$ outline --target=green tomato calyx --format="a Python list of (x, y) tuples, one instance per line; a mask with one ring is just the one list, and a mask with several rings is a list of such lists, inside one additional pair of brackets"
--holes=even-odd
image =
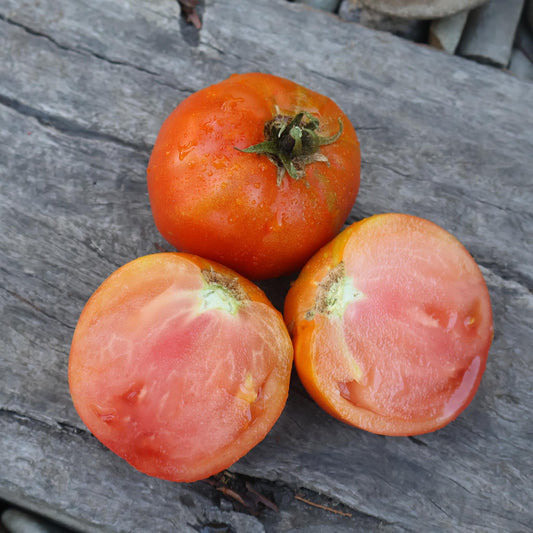
[(286, 172), (294, 180), (302, 179), (305, 175), (305, 168), (308, 164), (319, 161), (329, 164), (327, 157), (319, 152), (321, 146), (331, 144), (338, 140), (343, 131), (343, 123), (339, 117), (339, 131), (332, 136), (327, 137), (318, 135), (320, 124), (319, 119), (304, 111), (298, 113), (294, 116), (284, 115), (278, 110), (277, 114), (264, 125), (264, 141), (240, 151), (247, 153), (254, 153), (267, 156), (277, 167), (277, 184), (280, 185)]

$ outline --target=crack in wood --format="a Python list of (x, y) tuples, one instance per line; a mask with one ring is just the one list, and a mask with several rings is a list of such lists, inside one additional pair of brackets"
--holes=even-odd
[(43, 418), (39, 418), (31, 415), (22, 413), (16, 410), (5, 407), (0, 407), (0, 416), (5, 419), (17, 422), (27, 426), (32, 426), (46, 432), (48, 431), (65, 433), (74, 436), (80, 436), (85, 438), (89, 437), (94, 440), (92, 433), (86, 429), (78, 427), (68, 422), (60, 421), (51, 421)]
[(427, 443), (421, 440), (421, 439), (414, 436), (408, 436), (408, 439), (412, 442), (419, 446), (423, 446), (427, 447), (428, 445)]
[(317, 76), (317, 77), (331, 81), (347, 89), (352, 89), (352, 87), (347, 81), (331, 75), (327, 75), (317, 70), (313, 70), (309, 69), (309, 72)]
[(42, 38), (47, 40), (59, 49), (64, 51), (92, 57), (105, 62), (111, 65), (127, 67), (135, 70), (155, 77), (154, 83), (156, 83), (177, 90), (187, 96), (191, 94), (198, 89), (183, 86), (160, 79), (161, 73), (138, 65), (134, 63), (122, 60), (113, 59), (103, 54), (86, 47), (80, 47), (78, 48), (62, 44), (51, 36), (43, 32), (34, 29), (1, 14), (0, 15), (0, 20), (19, 28), (31, 35)]
[(301, 487), (295, 491), (295, 499), (296, 499), (308, 505), (352, 519), (357, 518), (377, 525), (381, 527), (394, 525), (394, 523), (378, 515), (363, 511), (351, 505), (348, 505), (340, 500), (305, 487)]
[(75, 137), (98, 141), (109, 142), (140, 152), (150, 154), (152, 147), (144, 144), (138, 144), (126, 141), (119, 137), (109, 134), (89, 129), (82, 126), (69, 119), (48, 113), (28, 105), (13, 98), (0, 94), (0, 104), (5, 106), (13, 110), (22, 115), (35, 119), (40, 125), (54, 129), (60, 133)]
[[(504, 265), (494, 262), (477, 260), (477, 264), (488, 271), (502, 282), (502, 284), (513, 283), (518, 285), (520, 289), (525, 291), (529, 295), (533, 295), (533, 280), (526, 274), (518, 271), (506, 265)], [(509, 290), (516, 291), (516, 287), (509, 287)]]
[(411, 173), (403, 172), (400, 171), (392, 167), (381, 162), (371, 161), (366, 160), (362, 159), (361, 162), (362, 166), (373, 166), (387, 170), (395, 174), (405, 178), (411, 178), (413, 177)]
[(133, 63), (117, 60), (112, 59), (102, 54), (96, 52), (92, 50), (85, 48), (81, 48), (79, 49), (74, 49), (73, 51), (85, 52), (91, 56), (97, 59), (102, 60), (112, 65), (123, 66), (127, 67), (132, 68), (140, 72), (148, 74), (153, 76), (157, 76), (161, 75), (157, 72), (134, 64)]
[(44, 33), (29, 27), (6, 16), (0, 13), (0, 19), (8, 24), (12, 25), (23, 30), (27, 33), (36, 37), (43, 38), (47, 40), (55, 46), (65, 51), (71, 51), (76, 52), (76, 51), (60, 43), (50, 36)]
[(115, 60), (87, 48), (75, 48), (62, 44), (51, 36), (43, 32), (34, 29), (24, 24), (13, 19), (0, 14), (0, 19), (7, 23), (23, 30), (27, 33), (33, 36), (45, 39), (61, 50), (79, 54), (86, 54), (113, 65), (129, 67), (144, 73), (157, 76), (158, 73), (132, 63), (118, 60)]
[(11, 290), (4, 287), (0, 287), (2, 289), (16, 299), (22, 303), (28, 306), (40, 314), (62, 325), (70, 330), (75, 330), (74, 326), (71, 325), (64, 322), (60, 319), (53, 315), (45, 311), (26, 298)]

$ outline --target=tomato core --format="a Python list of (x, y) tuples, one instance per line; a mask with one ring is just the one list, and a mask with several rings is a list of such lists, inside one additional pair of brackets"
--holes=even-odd
[(242, 302), (250, 299), (239, 285), (237, 279), (212, 270), (202, 270), (202, 274), (205, 280), (205, 284), (201, 296), (201, 311), (212, 309), (220, 309), (225, 311), (232, 315), (236, 314)]
[(319, 284), (317, 290), (315, 309), (317, 313), (324, 313), (343, 317), (346, 307), (352, 302), (365, 296), (354, 287), (352, 278), (348, 277), (345, 273), (344, 262), (340, 262), (337, 266), (333, 268)]

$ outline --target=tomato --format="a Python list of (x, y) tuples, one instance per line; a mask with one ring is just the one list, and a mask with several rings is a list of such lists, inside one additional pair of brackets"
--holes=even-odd
[(251, 279), (267, 279), (298, 270), (311, 255), (340, 231), (352, 207), (359, 189), (360, 173), (360, 151), (356, 134), (348, 118), (332, 100), (286, 79), (262, 73), (249, 73), (238, 75), (194, 93), (179, 104), (162, 125), (153, 149), (147, 170), (147, 185), (155, 224), (165, 239), (179, 250), (210, 258), (230, 267)]
[(434, 431), (457, 417), (471, 401), (480, 383), (493, 335), (492, 313), (488, 290), (478, 266), (460, 242), (442, 228), (424, 219), (402, 214), (385, 214), (371, 217), (353, 224), (322, 249), (307, 263), (287, 295), (284, 313), (295, 348), (295, 364), (302, 382), (316, 402), (332, 415), (347, 423), (374, 433), (389, 435), (412, 435)]
[(188, 254), (164, 253), (141, 257), (117, 269), (96, 291), (83, 309), (73, 337), (69, 362), (69, 384), (74, 405), (84, 423), (101, 442), (136, 468), (149, 475), (173, 481), (192, 481), (208, 477), (228, 467), (264, 438), (281, 413), (287, 398), (293, 353), (291, 341), (281, 315), (270, 303), (262, 291), (251, 282), (221, 265)]

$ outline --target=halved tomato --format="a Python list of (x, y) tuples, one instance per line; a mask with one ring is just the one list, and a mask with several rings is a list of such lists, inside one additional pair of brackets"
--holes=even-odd
[(443, 229), (427, 220), (403, 214), (385, 214), (371, 217), (354, 224), (318, 252), (306, 265), (287, 295), (285, 306), (285, 319), (294, 341), (296, 367), (302, 382), (317, 403), (340, 420), (371, 432), (388, 435), (412, 435), (434, 431), (456, 418), (471, 401), (480, 383), (493, 335), (492, 313), (488, 290), (477, 264), (459, 241)]
[(100, 441), (139, 470), (149, 475), (174, 481), (192, 481), (205, 478), (228, 467), (264, 438), (281, 413), (287, 398), (293, 353), (292, 344), (281, 315), (257, 286), (225, 267), (192, 255), (173, 253), (162, 253), (139, 258), (118, 269), (96, 291), (85, 306), (74, 333), (69, 359), (69, 385), (74, 405), (85, 424)]

